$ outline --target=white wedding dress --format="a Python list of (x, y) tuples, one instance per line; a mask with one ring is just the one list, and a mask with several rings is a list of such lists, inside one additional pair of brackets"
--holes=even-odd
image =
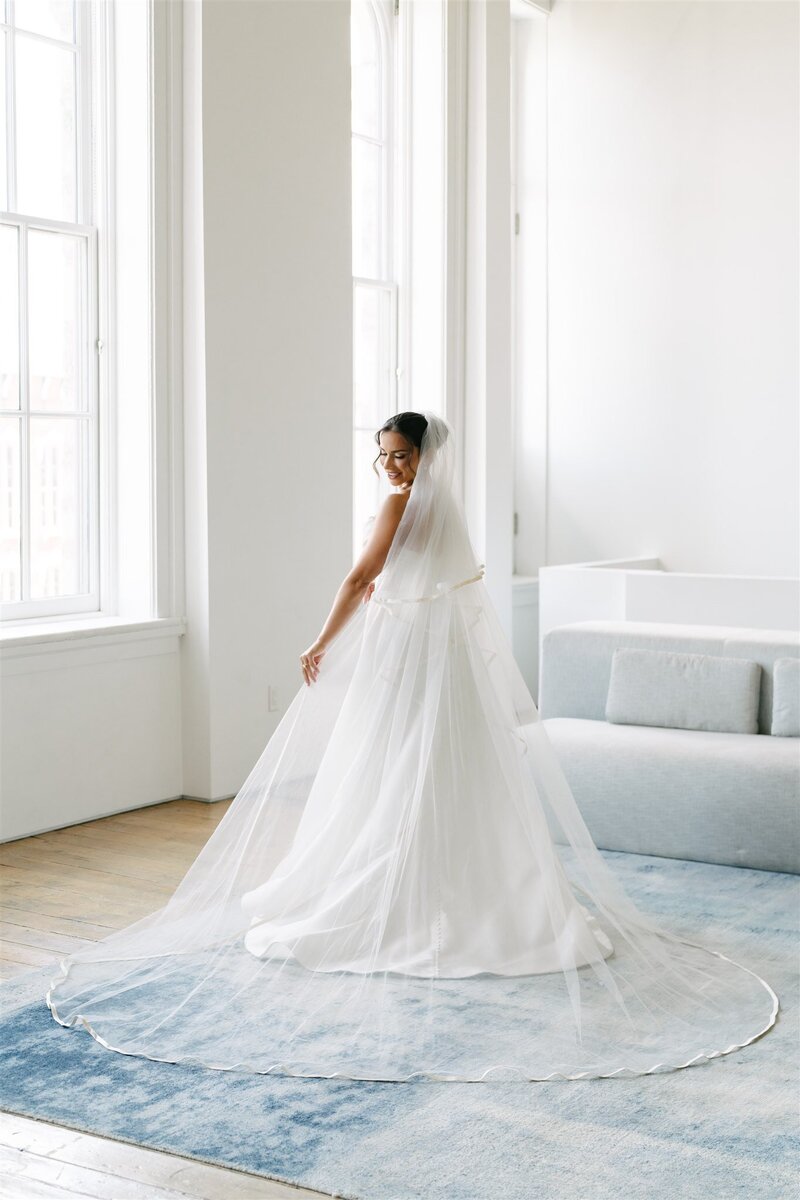
[(164, 909), (65, 960), (46, 1000), (61, 1025), (85, 1027), (101, 1044), (127, 1054), (243, 1071), (378, 1080), (582, 1079), (672, 1070), (737, 1050), (765, 1033), (777, 1021), (778, 998), (766, 981), (716, 950), (671, 934), (633, 904), (592, 842), (482, 582), (454, 482), (454, 439), (448, 423), (428, 412), (414, 487), (373, 594), (331, 643), (314, 684), (300, 689), (219, 826)]

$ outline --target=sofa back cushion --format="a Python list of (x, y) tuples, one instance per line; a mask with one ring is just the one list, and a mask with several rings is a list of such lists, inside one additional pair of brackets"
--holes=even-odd
[(775, 661), (782, 657), (800, 657), (800, 634), (794, 631), (753, 629), (734, 626), (691, 625), (675, 623), (601, 619), (571, 623), (551, 628), (544, 635), (541, 651), (541, 668), (538, 707), (541, 718), (572, 717), (604, 721), (613, 652), (620, 647), (666, 650), (747, 659), (761, 664), (761, 698), (759, 714), (759, 733), (770, 735), (772, 719), (772, 678)]
[(752, 661), (703, 654), (623, 648), (614, 651), (605, 714), (609, 722), (616, 723), (733, 733), (757, 733), (761, 667)]
[(762, 670), (761, 700), (759, 718), (760, 733), (771, 734), (775, 663), (783, 657), (800, 658), (800, 634), (787, 632), (767, 630), (758, 632), (742, 630), (732, 634), (726, 639), (723, 654), (735, 657), (743, 657), (760, 663)]
[(775, 736), (800, 737), (800, 659), (785, 657), (776, 660), (773, 676), (773, 705), (771, 733)]
[(572, 717), (604, 721), (613, 652), (620, 647), (660, 649), (723, 654), (724, 639), (714, 628), (614, 621), (575, 622), (551, 628), (544, 636), (542, 645), (539, 708), (541, 718)]

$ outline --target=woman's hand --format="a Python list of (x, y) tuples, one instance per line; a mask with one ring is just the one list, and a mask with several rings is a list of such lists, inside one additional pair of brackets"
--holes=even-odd
[(307, 686), (317, 679), (319, 672), (319, 664), (327, 650), (327, 646), (318, 639), (300, 656), (301, 669)]
[(363, 603), (366, 603), (370, 598), (375, 589), (375, 583), (373, 582), (369, 584), (363, 598)]

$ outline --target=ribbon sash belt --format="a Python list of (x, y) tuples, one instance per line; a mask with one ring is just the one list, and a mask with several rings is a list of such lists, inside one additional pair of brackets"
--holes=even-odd
[(468, 584), (479, 581), (485, 574), (485, 564), (480, 564), (478, 574), (452, 584), (437, 583), (436, 592), (425, 596), (415, 597), (393, 597), (373, 596), (370, 602), (389, 605), (394, 604), (414, 603), (434, 600)]

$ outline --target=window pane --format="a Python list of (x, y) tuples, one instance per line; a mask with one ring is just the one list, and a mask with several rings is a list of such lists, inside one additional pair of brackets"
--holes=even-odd
[(0, 418), (0, 602), (18, 601), (21, 597), (21, 514), (20, 504), (21, 488), (20, 465), (20, 418), (6, 415)]
[(29, 234), (29, 289), (28, 312), (30, 360), (30, 406), (32, 410), (57, 411), (86, 409), (86, 388), (82, 386), (83, 376), (81, 348), (83, 344), (82, 298), (85, 293), (85, 240), (72, 235), (31, 230)]
[(380, 278), (382, 269), (381, 254), (382, 228), (381, 216), (382, 208), (382, 178), (383, 148), (354, 137), (352, 142), (353, 204), (353, 275), (367, 278)]
[(75, 55), (71, 50), (19, 34), (16, 39), (17, 171), (17, 212), (67, 221), (76, 221), (76, 180)]
[[(378, 454), (379, 446), (375, 443), (373, 430), (356, 430), (354, 434), (354, 485), (353, 540), (354, 560), (359, 555), (364, 541), (365, 525), (369, 517), (376, 514), (379, 500), (379, 481), (372, 469), (372, 463)], [(376, 470), (380, 469), (376, 463)]]
[(86, 493), (86, 423), (78, 418), (32, 417), (30, 423), (30, 476), (31, 598), (74, 594), (88, 589), (83, 576), (83, 565), (87, 560), (86, 527), (87, 498)]
[(0, 209), (8, 211), (7, 149), (6, 134), (7, 121), (6, 108), (6, 39), (7, 35), (3, 32), (0, 36)]
[(381, 106), (379, 66), (380, 58), (380, 37), (375, 16), (367, 0), (353, 0), (351, 9), (352, 131), (377, 139), (382, 136), (381, 123)]
[(391, 296), (387, 290), (355, 285), (354, 294), (354, 385), (355, 425), (373, 425), (377, 429), (390, 414), (391, 380)]
[(19, 408), (19, 316), (18, 293), (18, 227), (0, 224), (0, 408)]
[(15, 0), (15, 24), (17, 28), (68, 41), (73, 41), (74, 19), (74, 7), (73, 0)]

